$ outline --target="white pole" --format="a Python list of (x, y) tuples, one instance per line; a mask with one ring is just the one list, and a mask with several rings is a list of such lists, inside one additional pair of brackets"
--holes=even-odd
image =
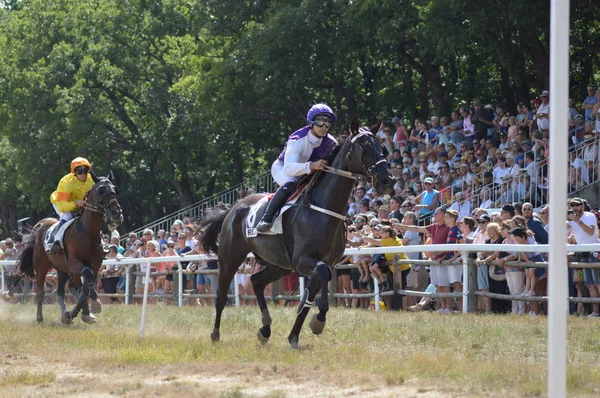
[(299, 277), (299, 285), (300, 297), (302, 298), (303, 295), (305, 291), (305, 277)]
[(238, 273), (236, 273), (236, 275), (234, 277), (234, 287), (235, 299), (235, 303), (236, 307), (239, 307), (241, 305), (240, 298), (240, 294), (239, 285), (237, 282), (237, 277)]
[(549, 161), (550, 186), (548, 202), (553, 204), (550, 210), (549, 257), (548, 298), (548, 363), (547, 385), (549, 398), (566, 398), (566, 350), (568, 302), (568, 271), (565, 241), (566, 227), (567, 174), (564, 170), (568, 163), (568, 148), (565, 144), (568, 126), (569, 70), (569, 48), (570, 0), (551, 0), (550, 31), (550, 150), (552, 156)]
[(141, 323), (140, 327), (139, 338), (142, 339), (144, 334), (145, 323), (147, 306), (148, 297), (148, 293), (150, 282), (150, 272), (152, 264), (149, 260), (146, 265), (146, 271), (144, 283), (143, 303), (142, 310)]
[(462, 313), (468, 313), (469, 305), (469, 285), (470, 287), (469, 275), (468, 258), (469, 252), (463, 250), (462, 254), (463, 264), (463, 277), (462, 300)]
[(130, 279), (132, 266), (130, 265), (128, 266), (126, 266), (126, 275), (125, 294), (125, 305), (129, 305), (129, 300), (130, 296), (129, 292), (130, 286)]
[(1, 279), (0, 295), (4, 295), (5, 287), (5, 269), (4, 265), (0, 265)]
[[(181, 307), (183, 306), (183, 286), (184, 286), (183, 282), (183, 278), (185, 278), (185, 275), (183, 274), (183, 270), (181, 262), (178, 262), (178, 268), (177, 272), (179, 276), (178, 279), (178, 306)], [(186, 284), (187, 286), (187, 282), (186, 280)]]

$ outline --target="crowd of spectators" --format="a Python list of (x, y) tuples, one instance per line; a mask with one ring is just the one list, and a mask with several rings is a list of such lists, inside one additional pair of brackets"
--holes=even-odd
[[(501, 104), (495, 107), (476, 101), (447, 115), (415, 120), (410, 124), (397, 116), (376, 135), (390, 153), (388, 160), (396, 182), (393, 195), (382, 195), (366, 183), (357, 184), (348, 203), (347, 214), (354, 219), (348, 231), (348, 247), (375, 246), (395, 241), (399, 244), (513, 242), (525, 244), (548, 243), (543, 220), (548, 211), (547, 202), (549, 141), (550, 93), (546, 90), (529, 103), (520, 103), (512, 115)], [(146, 229), (140, 236), (132, 232), (122, 247), (118, 232), (103, 236), (107, 259), (134, 258), (202, 254), (198, 241), (200, 232), (194, 220), (187, 219), (174, 221), (171, 231)], [(216, 291), (217, 274), (193, 274), (195, 270), (217, 269), (216, 261), (202, 262), (171, 262), (153, 263), (152, 277), (147, 280), (141, 274), (134, 277), (130, 293), (141, 294), (146, 283), (152, 295), (177, 294), (176, 271), (180, 265), (185, 269), (184, 289), (194, 293), (211, 294)], [(522, 273), (520, 268), (492, 267), (493, 273), (486, 266), (495, 260), (522, 258), (518, 253), (478, 253), (479, 288), (484, 291), (529, 295), (543, 294), (543, 269), (532, 269)], [(441, 292), (462, 291), (462, 270), (459, 253), (425, 253), (409, 253), (411, 259), (431, 259), (449, 262), (447, 267), (406, 266), (403, 270), (403, 286), (420, 290), (434, 287)], [(570, 100), (569, 116), (568, 147), (577, 148), (600, 132), (600, 91), (591, 85), (579, 108)], [(355, 263), (358, 267), (351, 270), (339, 269), (339, 287), (340, 291), (359, 293), (372, 287), (374, 274), (378, 282), (390, 284), (388, 262), (367, 255), (346, 257), (339, 264)], [(596, 180), (599, 156), (598, 148), (570, 151), (569, 187), (571, 191)], [(124, 267), (117, 265), (105, 266), (100, 270), (99, 291), (112, 294), (125, 292)], [(235, 281), (243, 294), (253, 294), (248, 276), (261, 266), (251, 262), (242, 265)], [(0, 244), (0, 259), (16, 259), (19, 249), (9, 237)], [(420, 309), (422, 305), (405, 296), (400, 302), (387, 301), (388, 307)], [(591, 271), (583, 285), (591, 285), (590, 294), (600, 295), (600, 282), (596, 271)], [(481, 297), (479, 305), (482, 311), (501, 311), (502, 304)], [(437, 301), (439, 312), (452, 312), (454, 303), (449, 298)], [(291, 293), (298, 279), (293, 275), (286, 282), (286, 293)], [(368, 300), (356, 300), (352, 303), (343, 300), (345, 305), (368, 307)], [(519, 313), (526, 311), (523, 302), (514, 302), (511, 311)], [(535, 315), (541, 311), (534, 302), (528, 310)], [(134, 266), (134, 271), (145, 272), (146, 263)], [(494, 279), (495, 271), (503, 281), (499, 286)], [(9, 266), (6, 270), (9, 284), (13, 271)], [(210, 305), (211, 299), (201, 299), (197, 303)], [(55, 287), (52, 272), (49, 277), (49, 286)], [(535, 207), (542, 208), (538, 216), (532, 213)], [(487, 210), (503, 208), (498, 215)], [(543, 257), (530, 257), (527, 261), (538, 260)]]
[[(515, 202), (531, 202), (537, 207), (547, 202), (548, 188), (548, 172), (547, 161), (550, 149), (549, 113), (550, 93), (545, 90), (529, 104), (518, 104), (515, 114), (509, 114), (504, 106), (482, 105), (481, 101), (474, 101), (471, 106), (464, 106), (444, 117), (432, 116), (429, 120), (416, 119), (410, 124), (397, 116), (392, 119), (392, 126), (383, 128), (377, 135), (390, 152), (389, 162), (397, 182), (394, 195), (404, 200), (417, 198), (426, 190), (425, 179), (433, 179), (432, 189), (438, 192), (441, 203), (450, 206), (459, 196), (473, 208), (498, 208), (502, 205)], [(569, 129), (565, 144), (573, 149), (595, 138), (595, 134), (600, 131), (600, 94), (593, 85), (589, 85), (587, 95), (578, 111), (571, 102), (569, 114)], [(589, 182), (591, 174), (597, 175), (598, 147), (588, 153), (574, 151), (571, 161), (570, 191), (581, 188), (581, 181)], [(431, 215), (434, 209), (430, 207), (418, 211), (419, 217)], [(351, 203), (349, 214), (356, 214), (361, 203)], [(360, 197), (359, 191), (354, 197)]]

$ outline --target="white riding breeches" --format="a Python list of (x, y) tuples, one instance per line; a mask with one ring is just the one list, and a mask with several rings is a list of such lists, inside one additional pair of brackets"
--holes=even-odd
[(293, 182), (297, 181), (297, 177), (293, 176), (290, 176), (284, 172), (284, 163), (277, 159), (273, 163), (271, 168), (271, 172), (273, 177), (275, 181), (280, 187), (284, 185), (289, 182)]
[(64, 221), (68, 221), (74, 218), (73, 212), (68, 212), (64, 213), (60, 212), (55, 204), (53, 204), (53, 206), (57, 214), (59, 215), (59, 219)]

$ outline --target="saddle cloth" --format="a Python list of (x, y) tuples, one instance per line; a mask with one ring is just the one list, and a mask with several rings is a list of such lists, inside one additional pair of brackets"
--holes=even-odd
[[(271, 194), (265, 196), (253, 205), (251, 206), (247, 217), (246, 218), (245, 233), (247, 238), (257, 237), (259, 233), (256, 228), (266, 210), (268, 203), (275, 194)], [(276, 235), (283, 234), (282, 219), (284, 212), (291, 208), (294, 203), (300, 198), (302, 193), (308, 185), (306, 184), (302, 186), (295, 192), (289, 198), (279, 211), (269, 231), (261, 234), (268, 235)]]
[(56, 229), (62, 223), (58, 222), (51, 226), (46, 232), (44, 238), (44, 247), (46, 251), (51, 251), (54, 242), (59, 242), (60, 246), (64, 248), (63, 239), (64, 233), (69, 226), (74, 222), (76, 218), (70, 220), (62, 224), (62, 225), (54, 237), (54, 240), (50, 241), (50, 236), (52, 235), (52, 231)]

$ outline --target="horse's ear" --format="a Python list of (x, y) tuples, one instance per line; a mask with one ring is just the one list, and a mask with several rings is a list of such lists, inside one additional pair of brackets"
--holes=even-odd
[(380, 120), (378, 123), (370, 128), (370, 130), (375, 136), (381, 129), (383, 124), (383, 120)]
[(107, 176), (107, 178), (111, 183), (115, 184), (116, 181), (115, 178), (114, 174), (112, 170), (110, 170)]
[(95, 184), (96, 183), (100, 180), (99, 179), (95, 174), (94, 172), (90, 170), (90, 172), (89, 172)]
[(358, 134), (359, 126), (359, 121), (356, 115), (352, 119), (350, 126), (350, 130), (349, 132), (351, 136), (354, 135)]

